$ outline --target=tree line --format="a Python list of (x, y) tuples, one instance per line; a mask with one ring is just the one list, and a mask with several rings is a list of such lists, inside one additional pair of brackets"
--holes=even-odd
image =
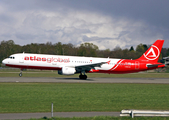
[[(150, 46), (151, 45), (141, 44), (137, 45), (136, 50), (132, 45), (128, 50), (127, 48), (123, 49), (122, 49), (119, 47), (117, 47), (111, 50), (109, 49), (103, 50), (99, 50), (98, 46), (93, 44), (94, 43), (84, 43), (77, 47), (70, 43), (66, 44), (63, 44), (60, 42), (52, 44), (53, 43), (49, 42), (42, 44), (33, 43), (21, 46), (22, 45), (19, 45), (15, 44), (13, 40), (10, 40), (6, 41), (1, 41), (0, 46), (0, 61), (8, 57), (12, 54), (25, 52), (26, 53), (48, 54), (59, 55), (81, 56), (92, 57), (99, 57), (108, 58), (106, 57), (113, 58), (132, 59), (136, 59), (140, 57)], [(162, 51), (159, 59), (163, 59), (161, 58), (164, 57), (169, 56), (169, 48), (162, 48)]]

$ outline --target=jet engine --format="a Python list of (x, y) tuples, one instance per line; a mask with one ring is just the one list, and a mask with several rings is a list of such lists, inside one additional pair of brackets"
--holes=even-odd
[(58, 74), (63, 75), (74, 75), (76, 71), (75, 68), (71, 67), (62, 67), (62, 69), (60, 70), (58, 70)]

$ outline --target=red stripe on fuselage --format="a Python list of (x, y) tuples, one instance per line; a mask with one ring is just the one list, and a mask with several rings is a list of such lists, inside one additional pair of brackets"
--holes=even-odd
[(116, 69), (123, 60), (123, 59), (119, 60), (110, 70), (111, 71)]

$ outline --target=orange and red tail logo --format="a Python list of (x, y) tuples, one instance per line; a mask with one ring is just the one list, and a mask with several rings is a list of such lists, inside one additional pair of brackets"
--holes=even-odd
[(161, 50), (164, 42), (164, 40), (157, 40), (145, 53), (137, 60), (145, 60), (148, 61), (146, 60), (150, 61), (157, 62), (160, 55)]

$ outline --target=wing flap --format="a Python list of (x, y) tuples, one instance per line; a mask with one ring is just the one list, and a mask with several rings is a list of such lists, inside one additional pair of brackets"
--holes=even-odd
[(99, 62), (101, 63), (96, 63), (83, 65), (79, 65), (75, 66), (76, 70), (85, 71), (90, 71), (91, 69), (95, 69), (95, 67), (101, 67), (102, 64), (106, 64), (108, 62)]

